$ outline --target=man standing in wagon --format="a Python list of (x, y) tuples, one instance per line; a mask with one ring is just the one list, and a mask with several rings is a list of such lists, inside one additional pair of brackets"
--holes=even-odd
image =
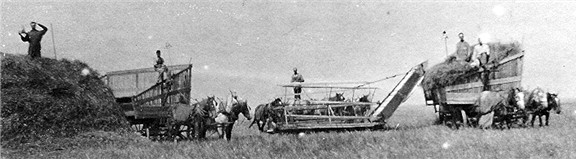
[[(295, 68), (293, 69), (294, 73), (292, 76), (291, 81), (291, 83), (295, 83), (296, 82), (300, 83), (304, 82), (303, 76), (300, 74), (298, 72), (297, 68)], [(297, 100), (300, 100), (301, 98), (300, 94), (302, 90), (302, 87), (300, 86), (295, 86), (294, 89), (295, 96), (293, 97)]]

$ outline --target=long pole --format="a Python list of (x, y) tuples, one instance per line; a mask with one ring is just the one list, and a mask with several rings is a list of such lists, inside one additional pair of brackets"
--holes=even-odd
[(55, 44), (54, 37), (54, 29), (52, 23), (50, 23), (50, 28), (52, 36), (53, 48), (55, 58), (57, 61), (57, 56)]
[(447, 38), (448, 38), (446, 34), (446, 31), (443, 32), (443, 36), (445, 43), (445, 51), (447, 57), (448, 55), (447, 42)]

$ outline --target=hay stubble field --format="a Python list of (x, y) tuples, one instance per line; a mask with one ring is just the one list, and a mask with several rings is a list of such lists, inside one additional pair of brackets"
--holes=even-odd
[(530, 128), (515, 128), (508, 130), (483, 130), (472, 128), (454, 130), (442, 125), (433, 125), (436, 117), (432, 108), (419, 105), (401, 105), (389, 122), (390, 128), (386, 130), (370, 131), (324, 132), (317, 132), (307, 133), (303, 136), (295, 134), (272, 134), (260, 133), (254, 128), (248, 129), (249, 122), (242, 118), (236, 126), (234, 132), (233, 140), (229, 141), (215, 139), (217, 134), (212, 134), (211, 139), (204, 141), (164, 142), (142, 142), (133, 145), (105, 144), (100, 146), (78, 149), (64, 150), (21, 156), (12, 154), (4, 157), (13, 158), (27, 158), (31, 157), (48, 158), (180, 158), (576, 158), (576, 136), (574, 132), (576, 124), (576, 102), (572, 101), (563, 102), (563, 113), (559, 115), (555, 114), (551, 116), (550, 126)]

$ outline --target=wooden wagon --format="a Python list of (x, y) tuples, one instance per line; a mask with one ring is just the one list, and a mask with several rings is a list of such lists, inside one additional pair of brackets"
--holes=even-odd
[(112, 90), (126, 117), (135, 131), (150, 138), (161, 139), (192, 138), (192, 127), (188, 125), (177, 124), (175, 118), (186, 118), (187, 114), (176, 111), (176, 108), (183, 105), (190, 106), (193, 102), (191, 101), (192, 73), (192, 65), (176, 65), (174, 66), (168, 66), (171, 75), (170, 78), (158, 81), (159, 73), (154, 70), (154, 68), (149, 68), (109, 72), (102, 78)]
[[(282, 98), (284, 105), (274, 108), (276, 120), (276, 125), (273, 132), (288, 132), (318, 130), (351, 129), (375, 129), (384, 128), (387, 119), (390, 118), (399, 105), (404, 102), (411, 92), (422, 79), (426, 62), (415, 66), (405, 73), (401, 80), (387, 96), (380, 102), (360, 102), (356, 100), (360, 93), (358, 92), (366, 91), (371, 92), (372, 96), (377, 88), (373, 87), (366, 87), (364, 83), (357, 86), (341, 86), (325, 85), (335, 83), (300, 83), (281, 85), (285, 90), (285, 94)], [(290, 93), (294, 87), (302, 87), (305, 93), (299, 93), (308, 96), (306, 91), (317, 92), (316, 90), (325, 90), (325, 93), (328, 97), (337, 92), (351, 92), (352, 96), (352, 100), (337, 101), (329, 100), (327, 97), (319, 100), (308, 100), (304, 99), (298, 100), (293, 99)], [(359, 113), (342, 113), (344, 110), (353, 108), (366, 110)]]
[[(428, 106), (433, 106), (435, 111), (439, 116), (439, 122), (446, 125), (457, 128), (462, 125), (469, 125), (472, 123), (476, 123), (478, 119), (473, 117), (477, 115), (472, 110), (474, 104), (486, 86), (491, 91), (497, 91), (508, 90), (512, 88), (520, 88), (522, 79), (524, 50), (516, 54), (508, 56), (493, 63), (486, 66), (490, 69), (476, 71), (463, 75), (460, 79), (453, 84), (439, 88), (424, 90), (425, 99)], [(483, 72), (489, 75), (486, 83), (483, 83), (480, 76)], [(523, 114), (518, 112), (511, 112), (516, 113), (513, 118), (517, 119), (523, 117)]]

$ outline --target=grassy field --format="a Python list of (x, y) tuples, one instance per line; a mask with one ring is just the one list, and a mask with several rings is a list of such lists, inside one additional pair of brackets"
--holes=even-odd
[(509, 130), (483, 130), (471, 128), (452, 130), (445, 126), (432, 124), (436, 118), (432, 108), (419, 105), (402, 105), (389, 121), (389, 125), (394, 128), (389, 130), (371, 131), (316, 133), (309, 133), (303, 136), (292, 134), (273, 134), (259, 133), (255, 128), (247, 129), (248, 121), (240, 121), (235, 128), (233, 141), (216, 140), (214, 135), (208, 141), (164, 142), (146, 142), (135, 145), (128, 145), (120, 146), (113, 144), (90, 148), (56, 151), (23, 156), (12, 153), (4, 153), (3, 157), (12, 158), (135, 158), (148, 158), (152, 159), (161, 158), (576, 158), (576, 102), (563, 102), (563, 114), (551, 116), (551, 125), (547, 127), (525, 128), (517, 128)]

